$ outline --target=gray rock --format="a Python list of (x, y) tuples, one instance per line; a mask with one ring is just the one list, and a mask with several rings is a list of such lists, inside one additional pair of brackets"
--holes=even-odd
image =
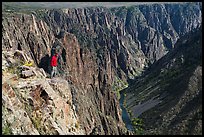
[(24, 70), (26, 71), (22, 71), (21, 76), (23, 78), (30, 78), (28, 77), (34, 76), (34, 72), (31, 70)]

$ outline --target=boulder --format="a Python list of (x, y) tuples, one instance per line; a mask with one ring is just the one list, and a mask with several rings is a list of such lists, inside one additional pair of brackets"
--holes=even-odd
[(30, 78), (28, 77), (34, 76), (34, 72), (31, 70), (24, 70), (26, 71), (22, 71), (21, 76), (23, 78)]

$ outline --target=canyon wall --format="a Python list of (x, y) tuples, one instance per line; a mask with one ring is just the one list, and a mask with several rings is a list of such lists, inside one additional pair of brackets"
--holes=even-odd
[[(43, 68), (48, 77), (51, 69), (49, 65), (50, 59), (53, 53), (53, 48), (58, 48), (60, 54), (59, 61), (59, 67), (60, 77), (68, 82), (73, 87), (70, 91), (75, 113), (81, 125), (84, 134), (128, 134), (121, 117), (121, 111), (117, 96), (113, 91), (117, 91), (126, 86), (128, 81), (138, 75), (147, 67), (165, 55), (174, 45), (180, 36), (187, 32), (201, 26), (201, 3), (194, 3), (192, 4), (181, 4), (179, 8), (174, 5), (152, 5), (148, 6), (144, 5), (138, 6), (113, 8), (109, 9), (101, 7), (49, 10), (36, 10), (31, 13), (17, 13), (4, 12), (2, 19), (2, 51), (13, 52), (11, 57), (15, 59), (15, 52), (22, 51), (28, 59), (32, 60), (37, 68)], [(9, 61), (5, 54), (5, 60), (12, 65), (12, 59)], [(49, 131), (43, 131), (44, 135)], [(176, 20), (181, 18), (182, 21)], [(193, 10), (188, 10), (192, 8), (193, 6)]]

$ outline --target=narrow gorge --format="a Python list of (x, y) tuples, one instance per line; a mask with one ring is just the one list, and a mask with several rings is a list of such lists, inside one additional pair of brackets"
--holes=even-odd
[[(125, 105), (129, 113), (135, 109), (136, 104), (146, 101), (151, 97), (142, 97), (143, 93), (149, 94), (145, 88), (145, 83), (140, 84), (142, 88), (133, 86), (141, 76), (139, 82), (143, 81), (147, 72), (151, 71), (152, 66), (170, 54), (175, 54), (172, 51), (177, 49), (176, 46), (180, 47), (179, 42), (186, 41), (183, 37), (201, 27), (202, 21), (202, 3), (196, 2), (172, 4), (150, 4), (107, 8), (103, 7), (67, 8), (55, 9), (37, 8), (33, 8), (32, 5), (27, 9), (21, 5), (16, 6), (8, 3), (3, 3), (2, 18), (2, 130), (2, 134), (47, 134), (72, 135), (76, 134), (89, 135), (125, 135), (138, 134), (133, 131), (128, 130), (122, 116), (122, 111), (120, 103), (120, 90), (126, 91), (124, 98)], [(60, 74), (57, 78), (50, 79), (51, 70), (50, 63), (54, 48), (59, 51), (58, 68)], [(162, 128), (158, 128), (153, 132), (145, 130), (145, 134), (165, 134)], [(140, 98), (136, 97), (134, 92), (131, 88), (141, 92)], [(148, 114), (144, 114), (151, 124), (153, 123)], [(138, 116), (134, 112), (129, 121)], [(30, 66), (26, 65), (30, 60), (32, 62)], [(200, 73), (200, 68), (197, 69), (195, 73)], [(172, 115), (169, 111), (167, 118)], [(192, 62), (198, 66), (198, 62)], [(194, 42), (201, 43), (198, 40)], [(147, 125), (148, 128), (153, 125)]]

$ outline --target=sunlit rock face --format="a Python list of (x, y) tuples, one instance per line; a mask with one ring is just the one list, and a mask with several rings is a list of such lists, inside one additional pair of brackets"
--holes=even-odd
[[(42, 10), (31, 14), (19, 13), (4, 13), (2, 19), (2, 56), (3, 80), (6, 80), (2, 83), (3, 89), (3, 93), (2, 100), (5, 100), (3, 104), (4, 114), (3, 122), (5, 126), (12, 127), (10, 132), (14, 134), (129, 134), (126, 129), (121, 117), (121, 112), (118, 100), (113, 90), (117, 87), (124, 87), (129, 79), (131, 79), (140, 74), (143, 69), (154, 62), (158, 60), (174, 47), (174, 45), (180, 36), (200, 26), (201, 22), (201, 5), (197, 3), (189, 6), (180, 5), (179, 8), (174, 5), (147, 5), (131, 7), (120, 7), (109, 9), (100, 7), (90, 8), (80, 8), (56, 10)], [(58, 48), (59, 56), (59, 64), (60, 78), (56, 78), (53, 82), (48, 78), (51, 70), (49, 62), (54, 48)], [(25, 123), (20, 122), (12, 125), (15, 118), (27, 121), (30, 128), (26, 128)], [(33, 63), (33, 68), (21, 67), (25, 62), (31, 60)], [(19, 114), (15, 114), (14, 109), (8, 110), (9, 106), (16, 105)], [(16, 84), (8, 83), (7, 78), (15, 80)], [(9, 101), (11, 92), (13, 100)], [(188, 10), (191, 6), (194, 10)], [(30, 106), (30, 110), (25, 108)], [(26, 116), (21, 116), (24, 112)], [(182, 18), (181, 23), (178, 19)], [(29, 104), (29, 101), (34, 103)], [(41, 121), (46, 119), (46, 122)], [(17, 76), (12, 75), (17, 74)]]
[[(91, 130), (98, 128), (101, 131), (96, 133), (99, 134), (126, 134), (127, 131), (121, 117), (121, 111), (116, 97), (111, 90), (110, 82), (108, 80), (107, 70), (102, 68), (100, 70), (96, 61), (96, 57), (91, 53), (90, 49), (86, 48), (81, 49), (77, 39), (73, 34), (67, 33), (60, 39), (56, 40), (54, 35), (46, 25), (44, 27), (42, 20), (38, 20), (33, 16), (23, 15), (8, 18), (6, 17), (3, 24), (4, 28), (3, 47), (5, 54), (4, 60), (5, 65), (3, 67), (5, 71), (5, 75), (13, 75), (6, 71), (12, 67), (16, 67), (20, 74), (19, 77), (23, 79), (22, 81), (30, 81), (26, 78), (31, 78), (31, 81), (35, 82), (34, 77), (40, 77), (36, 80), (39, 84), (37, 89), (32, 89), (28, 90), (29, 86), (24, 86), (23, 92), (28, 92), (28, 94), (38, 94), (33, 100), (39, 108), (40, 113), (44, 114), (38, 119), (29, 119), (33, 128), (28, 132), (24, 129), (17, 131), (13, 131), (19, 129), (14, 129), (9, 125), (13, 122), (6, 122), (12, 129), (12, 134), (92, 134), (97, 134)], [(50, 69), (49, 65), (50, 57), (52, 54), (52, 48), (56, 41), (59, 43), (61, 55), (60, 57), (59, 68), (61, 79), (58, 80), (55, 85), (63, 84), (61, 89), (64, 93), (69, 95), (65, 96), (60, 90), (58, 98), (56, 94), (55, 100), (58, 100), (54, 106), (59, 105), (59, 110), (55, 110), (66, 114), (59, 114), (55, 117), (59, 117), (62, 115), (63, 119), (53, 119), (52, 114), (48, 111), (49, 107), (45, 110), (41, 111), (41, 106), (44, 99), (40, 98), (41, 93), (47, 95), (50, 90), (57, 93), (56, 89), (52, 85), (52, 80), (50, 84), (48, 79), (41, 80), (41, 78), (45, 73), (45, 77), (49, 78)], [(30, 59), (36, 67), (42, 67), (44, 72), (39, 74), (33, 69), (21, 71), (21, 65)], [(47, 121), (53, 123), (57, 129), (55, 130), (49, 130), (53, 125), (46, 126), (42, 123), (38, 123), (37, 128), (33, 121), (37, 120), (41, 121), (45, 116), (45, 112), (46, 110), (51, 119)], [(66, 99), (63, 105), (63, 98), (72, 100), (74, 105), (66, 105)], [(30, 109), (28, 112), (25, 110), (18, 110), (23, 112), (26, 111), (30, 117), (34, 117)], [(29, 97), (29, 95), (22, 104), (23, 108), (25, 107)], [(54, 123), (54, 122), (58, 121), (64, 122), (60, 125)], [(44, 86), (49, 87), (49, 91), (44, 90)], [(110, 65), (106, 64), (105, 66), (110, 70)], [(14, 21), (20, 21), (17, 23), (19, 26), (15, 25)], [(6, 110), (4, 119), (7, 119), (7, 114)], [(11, 31), (18, 33), (18, 35), (12, 34)], [(68, 81), (72, 86), (71, 88), (66, 81)], [(17, 77), (17, 82), (22, 80)], [(20, 55), (14, 54), (20, 51)], [(45, 82), (48, 85), (40, 85)], [(67, 87), (69, 90), (62, 90)], [(18, 24), (23, 23), (22, 27)], [(16, 128), (19, 128), (23, 125), (20, 125)], [(46, 45), (45, 41), (49, 41)], [(17, 89), (17, 93), (21, 91)], [(70, 115), (70, 118), (65, 116)], [(41, 33), (46, 32), (45, 35)], [(71, 117), (73, 117), (73, 123), (72, 121)], [(17, 73), (15, 71), (11, 73)], [(32, 84), (30, 86), (36, 86)], [(6, 92), (6, 89), (2, 90)]]

